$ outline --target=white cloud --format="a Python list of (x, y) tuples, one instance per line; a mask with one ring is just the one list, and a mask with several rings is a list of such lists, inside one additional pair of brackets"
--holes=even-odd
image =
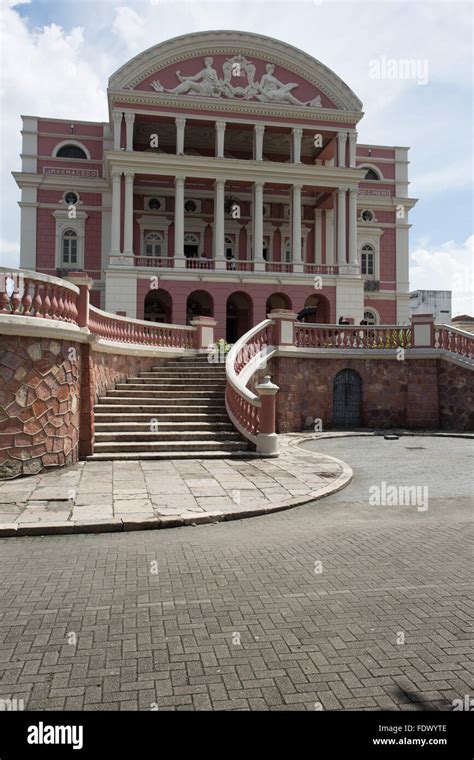
[(129, 7), (122, 6), (116, 9), (116, 16), (111, 28), (125, 44), (130, 51), (135, 51), (142, 42), (144, 37), (145, 28), (143, 15), (141, 16)]
[(473, 268), (474, 246), (474, 236), (470, 236), (463, 244), (459, 244), (452, 240), (446, 242), (441, 245), (417, 249), (410, 254), (410, 289), (443, 290), (452, 290), (452, 309), (453, 315), (474, 313), (474, 272)]

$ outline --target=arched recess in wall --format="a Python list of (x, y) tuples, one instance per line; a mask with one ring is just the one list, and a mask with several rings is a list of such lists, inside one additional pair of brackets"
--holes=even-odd
[(213, 297), (207, 291), (201, 290), (191, 292), (187, 299), (186, 309), (187, 319), (187, 324), (190, 324), (191, 320), (197, 317), (202, 316), (212, 317), (214, 314), (214, 304)]
[(274, 293), (269, 296), (266, 302), (266, 314), (269, 314), (272, 310), (277, 309), (281, 309), (292, 310), (292, 303), (290, 298), (286, 294), (278, 292), (279, 293)]
[(66, 140), (57, 144), (54, 148), (52, 154), (53, 157), (75, 159), (90, 160), (91, 158), (89, 150), (83, 143), (73, 140)]
[(321, 294), (311, 294), (306, 300), (303, 308), (298, 314), (297, 320), (309, 323), (326, 324), (330, 323), (330, 305), (328, 299)]
[(362, 378), (357, 372), (351, 369), (344, 369), (336, 374), (333, 383), (333, 428), (355, 429), (360, 428), (362, 424)]
[(253, 303), (251, 297), (246, 293), (237, 291), (233, 293), (228, 297), (226, 307), (226, 338), (227, 342), (232, 343), (236, 342), (242, 335), (250, 329), (253, 323)]
[(152, 289), (146, 294), (144, 304), (144, 319), (147, 321), (171, 324), (172, 322), (172, 297), (169, 292), (163, 289)]

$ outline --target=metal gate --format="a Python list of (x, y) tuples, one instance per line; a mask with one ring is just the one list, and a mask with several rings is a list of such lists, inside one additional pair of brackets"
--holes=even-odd
[(333, 388), (333, 427), (338, 428), (349, 428), (351, 429), (361, 427), (362, 415), (362, 379), (358, 373), (349, 369), (344, 369), (338, 373), (334, 379)]

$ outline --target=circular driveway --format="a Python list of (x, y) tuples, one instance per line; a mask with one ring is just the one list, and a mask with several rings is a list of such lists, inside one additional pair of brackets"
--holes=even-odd
[[(0, 696), (24, 698), (26, 709), (67, 709), (178, 710), (222, 709), (241, 710), (453, 709), (453, 701), (472, 693), (473, 650), (470, 633), (472, 546), (469, 475), (472, 440), (413, 437), (388, 442), (377, 436), (310, 442), (319, 452), (344, 459), (354, 470), (353, 482), (336, 495), (287, 511), (243, 520), (167, 530), (0, 539), (0, 621), (3, 637), (0, 647)], [(429, 486), (429, 508), (372, 506), (368, 502), (369, 487), (381, 483)], [(74, 646), (67, 643), (74, 632)]]

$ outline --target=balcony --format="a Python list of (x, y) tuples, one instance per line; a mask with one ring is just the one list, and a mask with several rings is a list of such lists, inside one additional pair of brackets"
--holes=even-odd
[[(217, 261), (211, 258), (177, 258), (173, 256), (162, 257), (146, 256), (134, 256), (133, 261), (134, 268), (162, 269), (180, 271), (190, 270), (221, 271), (244, 273), (253, 273), (257, 271), (261, 274), (265, 273), (279, 275), (284, 274), (291, 275), (294, 271), (294, 266), (292, 262), (283, 262), (267, 261), (257, 262), (246, 260), (224, 260)], [(312, 276), (317, 275), (336, 276), (339, 272), (339, 267), (335, 265), (324, 265), (303, 263), (303, 271), (296, 271), (297, 276), (306, 275)], [(116, 263), (122, 265), (121, 261)]]

